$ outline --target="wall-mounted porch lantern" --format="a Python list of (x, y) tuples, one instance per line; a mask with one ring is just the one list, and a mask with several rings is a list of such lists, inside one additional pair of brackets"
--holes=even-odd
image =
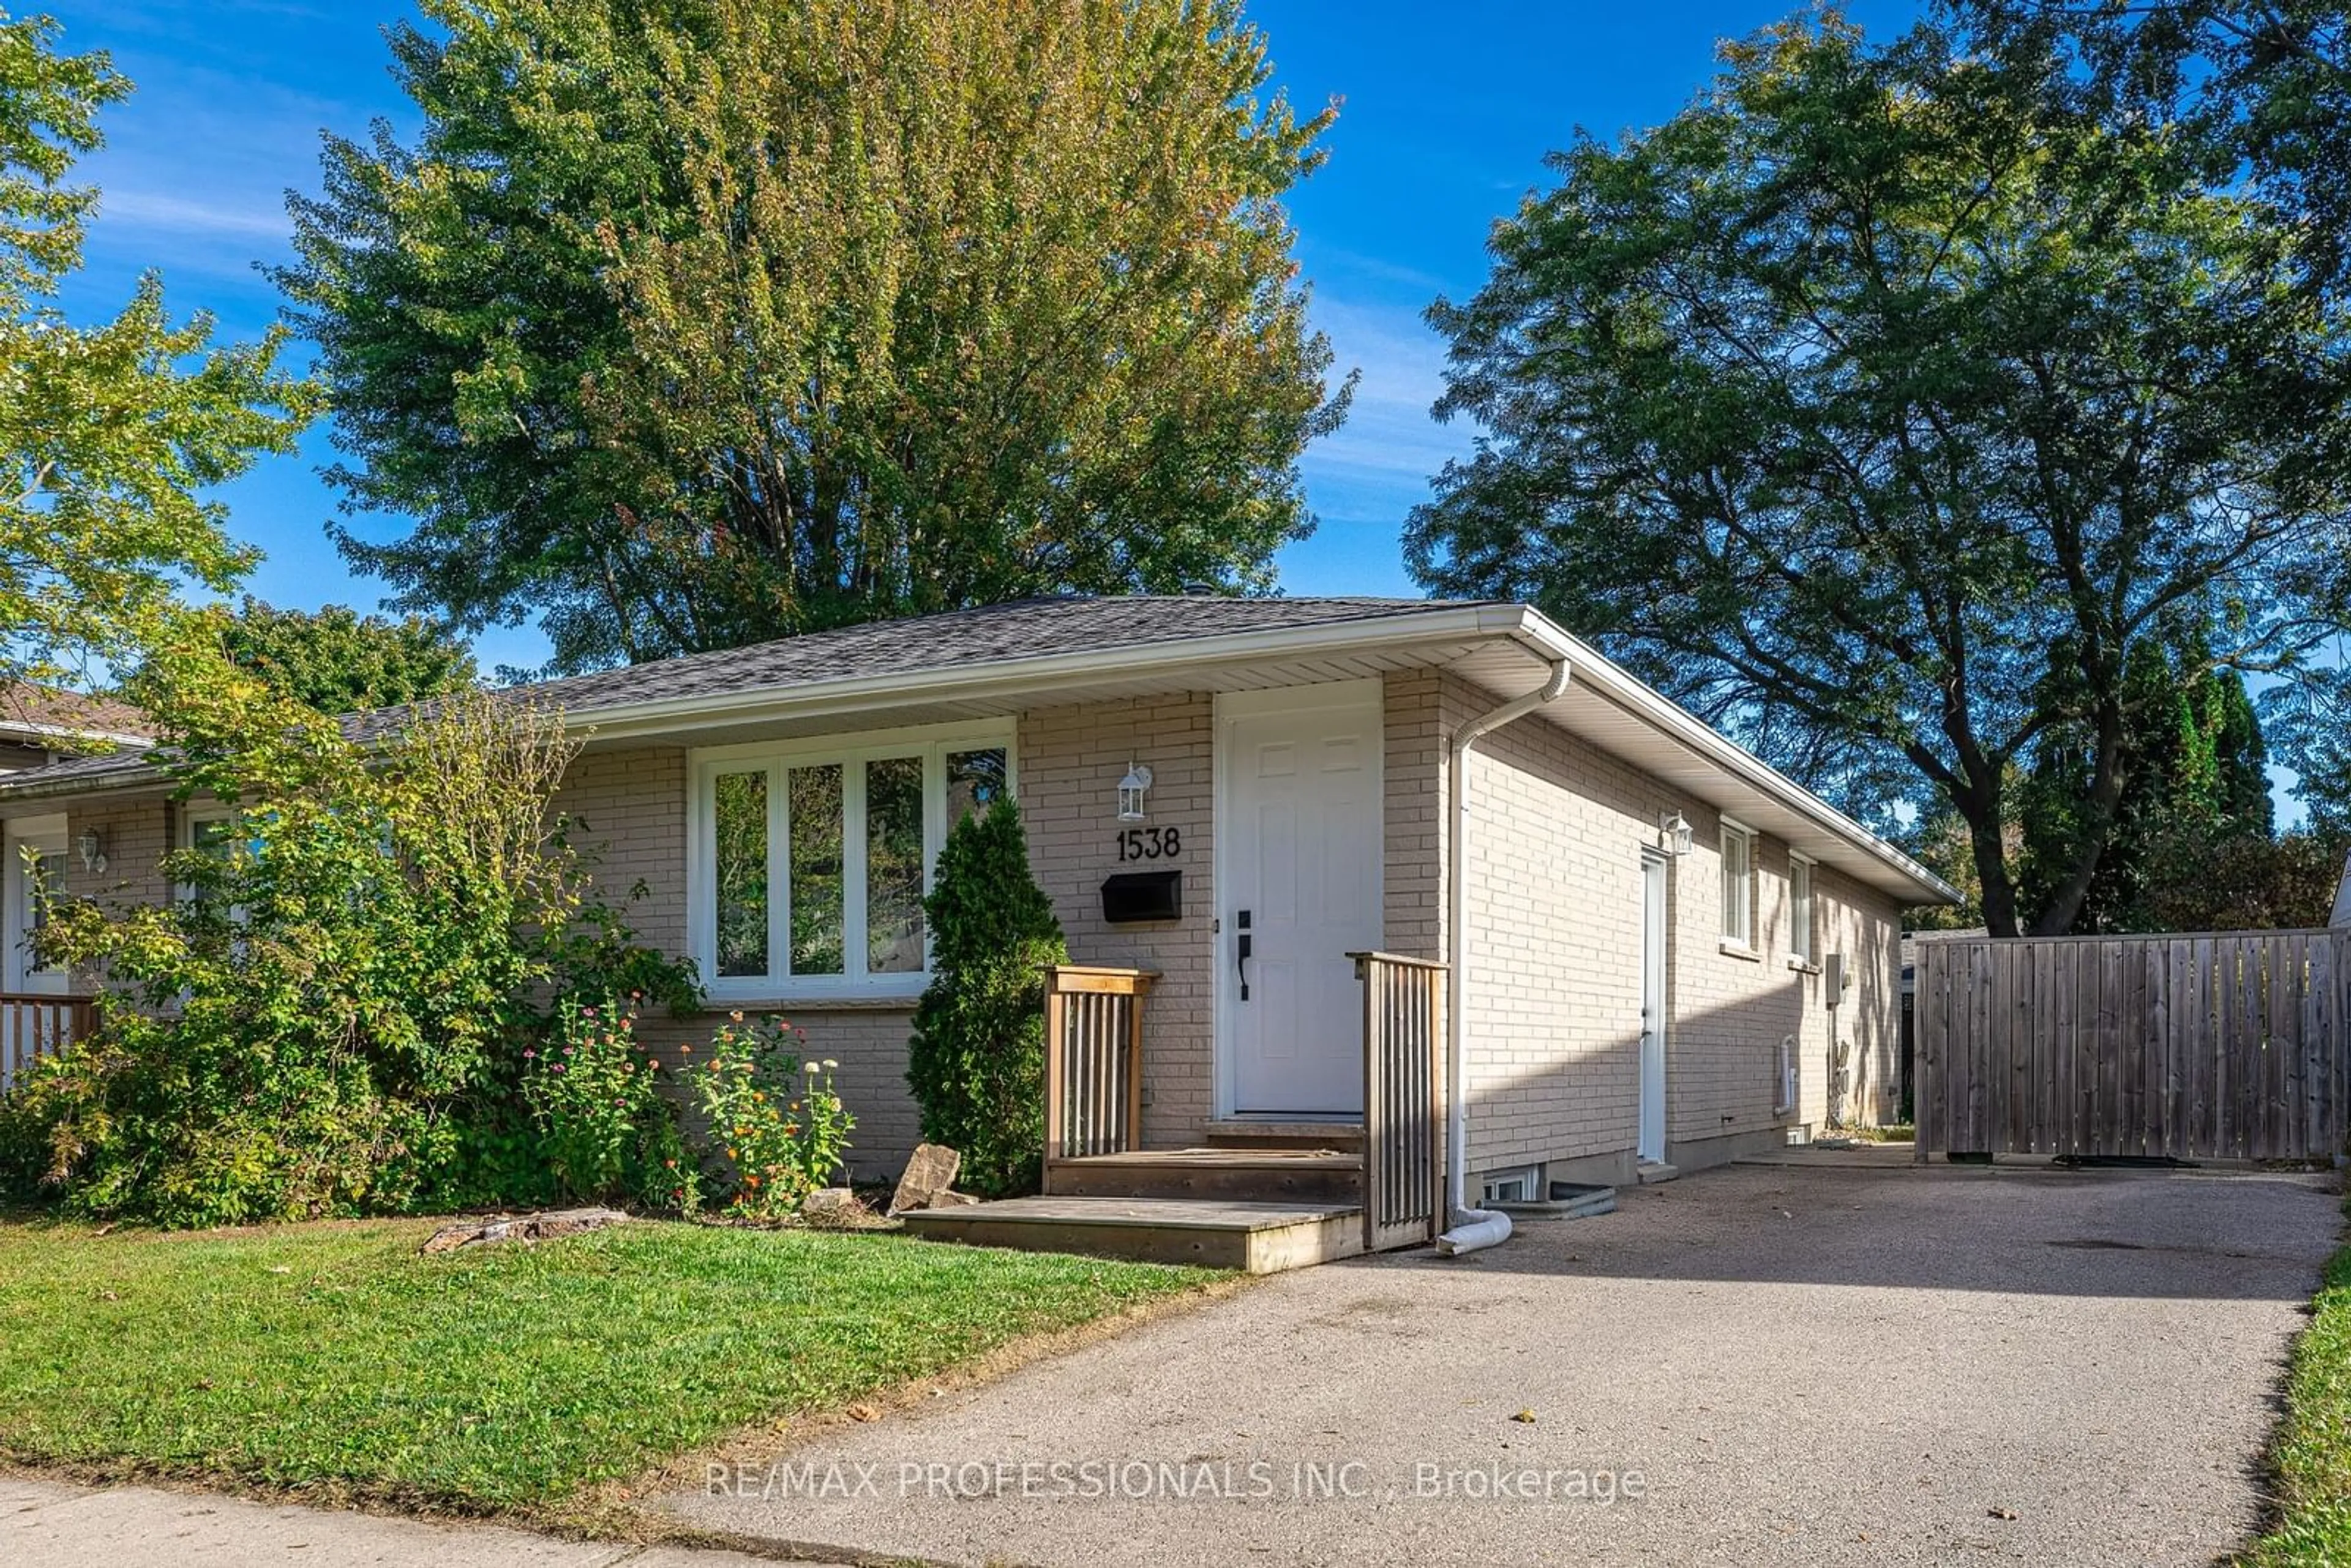
[(1660, 831), (1667, 849), (1677, 858), (1691, 853), (1693, 843), (1693, 830), (1691, 825), (1679, 810), (1661, 814)]
[(1145, 820), (1145, 796), (1153, 782), (1153, 773), (1148, 765), (1132, 765), (1119, 784), (1118, 820), (1122, 821), (1141, 821)]
[(108, 865), (103, 835), (99, 829), (93, 826), (85, 828), (78, 836), (77, 845), (79, 857), (86, 873), (96, 874), (103, 873)]

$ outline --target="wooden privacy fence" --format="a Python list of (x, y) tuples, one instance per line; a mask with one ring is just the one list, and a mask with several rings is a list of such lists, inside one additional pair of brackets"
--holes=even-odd
[(1363, 990), (1364, 1057), (1364, 1228), (1366, 1248), (1374, 1250), (1432, 1239), (1437, 1234), (1442, 1201), (1439, 1127), (1441, 1118), (1444, 1007), (1447, 968), (1441, 964), (1380, 952), (1351, 953)]
[(2346, 1029), (2351, 1029), (2351, 929), (2205, 935), (1918, 941), (1914, 973), (1918, 1159), (1943, 1153), (2271, 1159), (2329, 1158), (2346, 1149)]
[(1063, 965), (1049, 971), (1046, 991), (1046, 1162), (1125, 1152), (1140, 1146), (1143, 1015), (1144, 999), (1156, 976), (1150, 971)]

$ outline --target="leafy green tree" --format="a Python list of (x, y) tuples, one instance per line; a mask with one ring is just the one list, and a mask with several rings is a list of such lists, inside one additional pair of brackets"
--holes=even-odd
[(2074, 78), (2090, 106), (2115, 120), (2150, 120), (2204, 141), (2306, 227), (2312, 281), (2335, 289), (2351, 281), (2351, 146), (2342, 132), (2351, 119), (2351, 8), (2327, 0), (1947, 0), (1947, 10), (1974, 25), (1975, 35), (1998, 51), (2032, 56), (2058, 46), (2080, 67)]
[[(200, 1225), (531, 1200), (550, 1196), (547, 1130), (533, 1131), (519, 1092), (528, 1049), (545, 1045), (559, 998), (608, 1003), (642, 985), (666, 1001), (695, 988), (677, 967), (635, 947), (612, 911), (595, 902), (583, 860), (551, 826), (550, 800), (577, 747), (555, 715), (517, 699), (468, 690), (434, 706), (379, 747), (353, 745), (333, 720), (222, 658), (218, 610), (172, 625), (131, 689), (159, 723), (165, 761), (180, 787), (238, 807), (234, 833), (164, 857), (163, 874), (191, 896), (120, 904), (59, 898), (40, 938), (48, 956), (110, 979), (99, 1035), (41, 1065), (0, 1104), (0, 1186), (36, 1186), (77, 1211)], [(642, 1096), (631, 1110), (648, 1135), (674, 1134)]]
[[(2208, 875), (2207, 856), (2191, 846), (2270, 842), (2274, 821), (2265, 749), (2257, 715), (2237, 671), (2214, 667), (2209, 639), (2199, 629), (2168, 647), (2151, 640), (2134, 647), (2126, 676), (2124, 780), (2105, 848), (2073, 925), (2074, 931), (2143, 931), (2167, 928), (2156, 909), (2182, 905), (2175, 884), (2198, 883)], [(2022, 837), (2018, 882), (2028, 904), (2046, 901), (2049, 884), (2079, 857), (2095, 763), (2095, 737), (2080, 725), (2060, 724), (2043, 731), (2016, 797), (2015, 812)], [(2076, 662), (2062, 653), (2053, 660), (2052, 680), (2071, 680)]]
[[(1905, 798), (1927, 819), (1947, 807), (1963, 824), (1993, 932), (2069, 930), (2090, 894), (2128, 788), (2133, 655), (2186, 617), (2225, 632), (2214, 662), (2240, 668), (2293, 661), (2325, 636), (2323, 604), (2346, 528), (2346, 389), (2337, 322), (2303, 289), (2297, 231), (2255, 195), (2217, 183), (2205, 145), (2151, 124), (2109, 124), (2084, 106), (2059, 53), (1988, 55), (1933, 26), (1876, 47), (1833, 15), (1728, 47), (1720, 78), (1670, 122), (1612, 146), (1585, 140), (1554, 159), (1561, 180), (1496, 228), (1494, 274), (1472, 301), (1431, 311), (1453, 343), (1443, 414), (1474, 416), (1487, 431), (1476, 455), (1449, 466), (1409, 526), (1410, 563), (1433, 590), (1531, 597), (1767, 755), (1866, 812)], [(2086, 738), (2077, 841), (2028, 897), (2020, 889), (2011, 788), (2043, 735), (2065, 726)]]
[(12, 20), (0, 11), (0, 446), (8, 472), (0, 486), (0, 679), (57, 680), (133, 649), (173, 602), (183, 579), (219, 591), (231, 587), (254, 559), (224, 534), (225, 506), (203, 493), (246, 470), (260, 454), (287, 451), (316, 403), (315, 389), (277, 368), (282, 330), (251, 345), (215, 346), (209, 317), (171, 322), (157, 276), (144, 277), (123, 311), (101, 326), (75, 327), (49, 300), (82, 260), (83, 225), (97, 198), (92, 189), (66, 183), (75, 160), (101, 144), (96, 116), (131, 89), (103, 53), (60, 54), (57, 24), (46, 16)]
[(418, 142), (328, 141), (324, 196), (294, 204), (300, 262), (280, 275), (335, 396), (350, 507), (415, 518), (413, 530), (386, 542), (340, 536), (349, 558), (396, 585), (399, 603), (473, 628), (538, 613), (563, 669), (716, 648), (857, 622), (1057, 591), (1270, 588), (1272, 553), (1310, 527), (1296, 459), (1344, 410), (1324, 339), (1308, 329), (1281, 195), (1318, 164), (1326, 113), (1301, 122), (1269, 81), (1265, 43), (1233, 0), (946, 0), (925, 5), (775, 0), (426, 0), (434, 31), (393, 29), (394, 72), (423, 118)]
[(1049, 899), (1032, 879), (1018, 804), (1007, 796), (956, 823), (941, 852), (932, 892), (924, 903), (932, 932), (932, 977), (914, 1015), (907, 1077), (920, 1111), (923, 1137), (959, 1150), (963, 1185), (985, 1196), (1006, 1196), (1037, 1189), (1044, 1140), (1043, 979), (1047, 968), (1068, 959), (1062, 933)]
[(229, 661), (253, 672), (279, 692), (320, 713), (334, 715), (409, 703), (461, 690), (475, 684), (479, 674), (469, 649), (442, 628), (418, 616), (394, 621), (330, 604), (315, 612), (276, 608), (247, 595), (223, 633)]

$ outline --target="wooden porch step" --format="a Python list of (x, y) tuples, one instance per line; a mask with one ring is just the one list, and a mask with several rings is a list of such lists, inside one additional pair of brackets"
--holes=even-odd
[(1068, 1252), (1144, 1261), (1189, 1264), (1267, 1274), (1353, 1256), (1364, 1251), (1364, 1216), (1360, 1206), (1343, 1205), (1052, 1196), (1000, 1200), (966, 1207), (910, 1212), (903, 1217), (909, 1233), (926, 1239), (1035, 1251)]
[(1206, 1142), (1212, 1147), (1266, 1149), (1322, 1149), (1360, 1154), (1365, 1132), (1362, 1122), (1283, 1122), (1237, 1120), (1210, 1121), (1205, 1132)]
[(1043, 1181), (1048, 1196), (1067, 1197), (1196, 1199), (1249, 1203), (1358, 1204), (1362, 1201), (1364, 1162), (1360, 1154), (1322, 1150), (1197, 1148), (1180, 1150), (1145, 1150), (1047, 1162)]

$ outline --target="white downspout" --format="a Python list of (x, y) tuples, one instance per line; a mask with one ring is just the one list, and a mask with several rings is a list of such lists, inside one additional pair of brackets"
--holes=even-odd
[(1469, 971), (1468, 845), (1470, 821), (1468, 753), (1480, 737), (1552, 702), (1564, 693), (1572, 674), (1567, 659), (1552, 658), (1544, 685), (1462, 725), (1452, 737), (1448, 757), (1452, 827), (1448, 839), (1448, 956), (1452, 987), (1447, 1007), (1447, 1169), (1448, 1228), (1436, 1239), (1437, 1252), (1450, 1257), (1496, 1245), (1509, 1237), (1512, 1227), (1507, 1215), (1469, 1207), (1467, 1195), (1466, 1047)]

